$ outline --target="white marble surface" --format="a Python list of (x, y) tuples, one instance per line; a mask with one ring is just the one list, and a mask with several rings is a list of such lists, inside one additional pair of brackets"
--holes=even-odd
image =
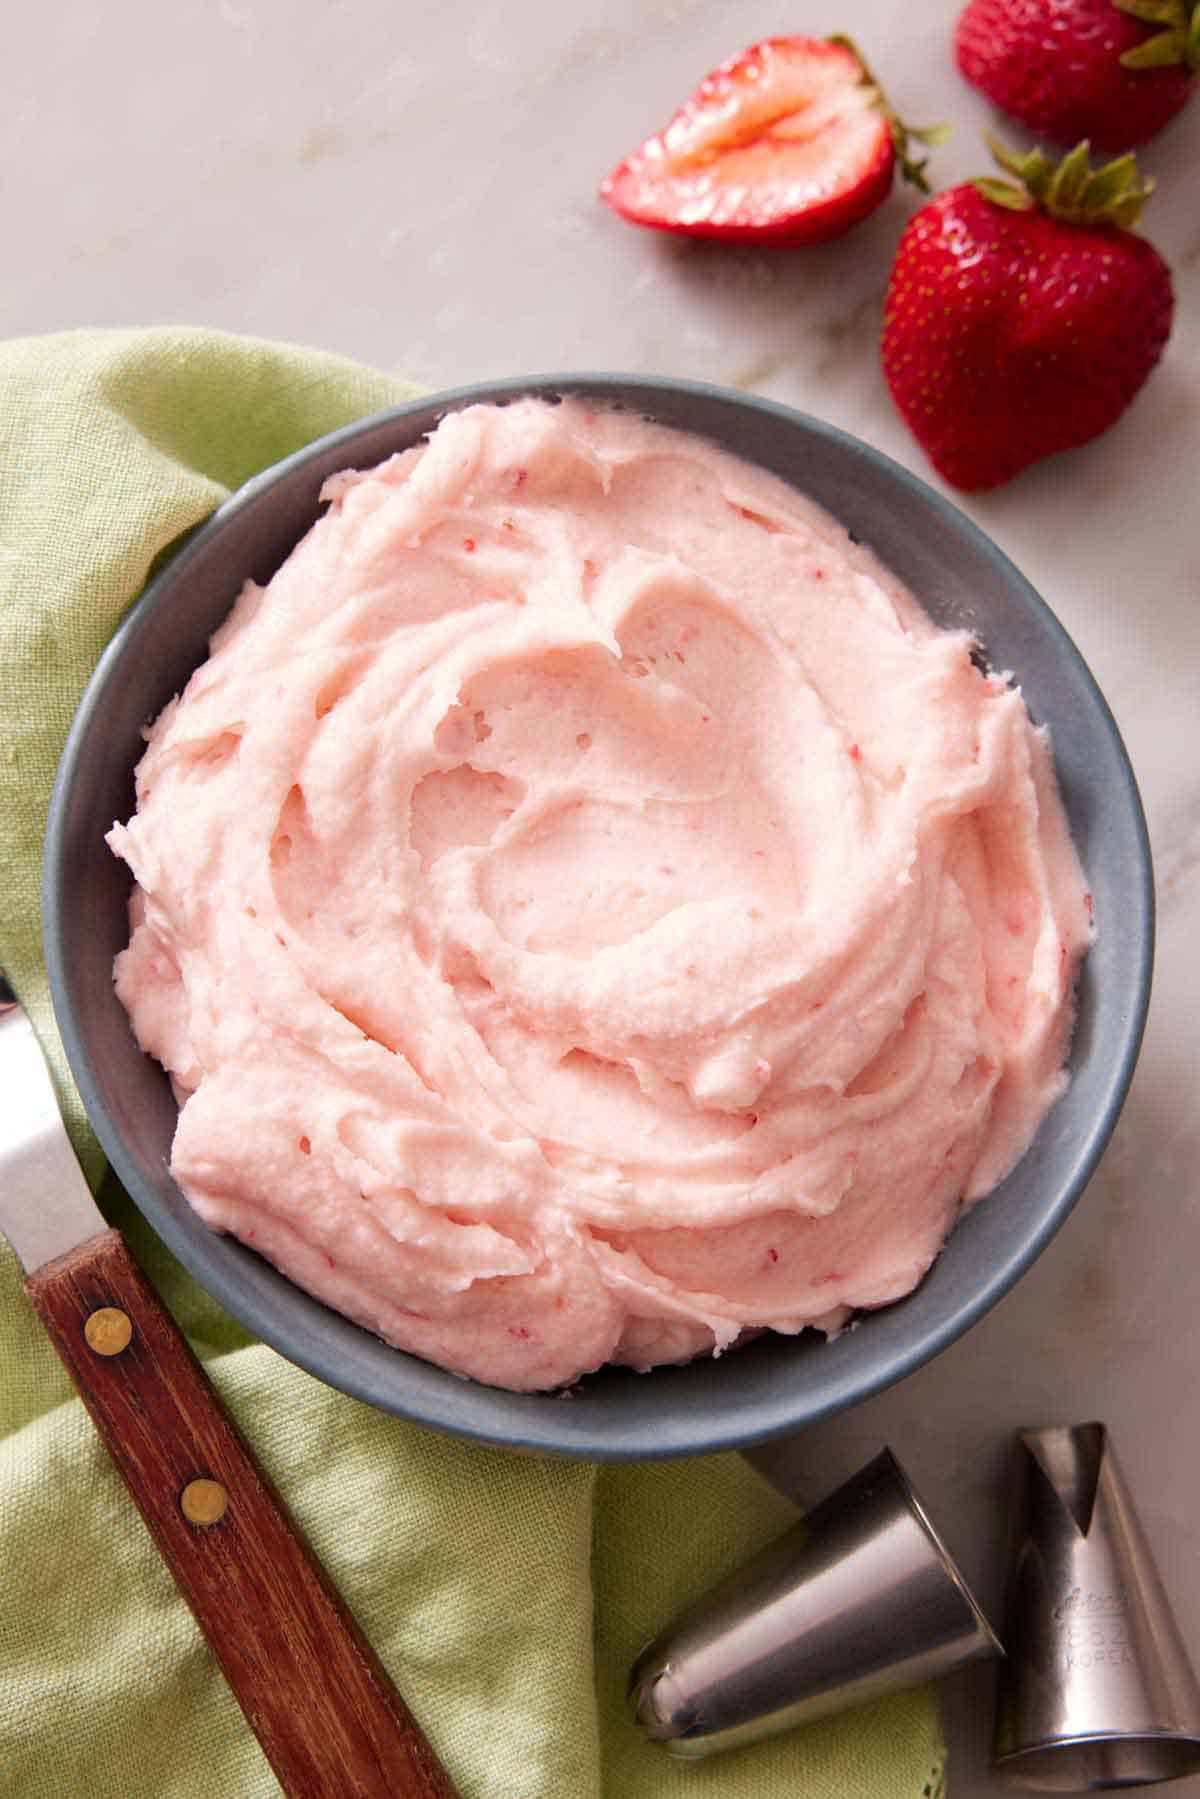
[[(706, 69), (757, 37), (785, 30), (851, 30), (912, 120), (954, 119), (957, 136), (936, 157), (940, 185), (980, 170), (987, 108), (955, 75), (949, 51), (954, 1), (847, 0), (824, 11), (749, 0), (452, 0), (406, 7), (360, 0), (304, 9), (285, 0), (63, 0), (55, 7), (15, 9), (6, 22), (0, 145), (7, 189), (0, 330), (11, 335), (89, 324), (196, 322), (327, 346), (432, 384), (514, 372), (607, 368), (697, 376), (767, 394), (829, 418), (929, 474), (889, 403), (876, 358), (880, 303), (893, 247), (912, 202), (898, 195), (848, 241), (814, 251), (738, 253), (679, 244), (624, 226), (593, 197), (605, 169), (663, 118)], [(1176, 268), (1180, 317), (1164, 364), (1125, 421), (1104, 440), (967, 506), (1056, 607), (1111, 699), (1141, 782), (1155, 847), (1161, 911), (1156, 991), (1141, 1067), (1112, 1148), (1071, 1222), (1020, 1286), (956, 1348), (891, 1392), (773, 1452), (770, 1466), (804, 1496), (817, 1496), (887, 1440), (905, 1460), (970, 1576), (994, 1606), (1000, 1585), (1001, 1473), (1009, 1430), (1023, 1423), (1106, 1418), (1129, 1467), (1185, 1633), (1200, 1656), (1200, 1445), (1196, 1426), (1200, 1355), (1194, 1272), (1200, 1259), (1200, 776), (1200, 537), (1195, 496), (1200, 454), (1200, 216), (1193, 173), (1200, 151), (1200, 99), (1144, 157), (1161, 184), (1145, 227)], [(981, 1799), (1003, 1790), (987, 1775), (988, 1676), (951, 1683), (952, 1799)], [(1200, 1796), (1200, 1776), (1174, 1790)]]

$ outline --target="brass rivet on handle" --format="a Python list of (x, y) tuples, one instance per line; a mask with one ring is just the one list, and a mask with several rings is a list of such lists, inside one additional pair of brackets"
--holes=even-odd
[(180, 1507), (189, 1522), (201, 1526), (210, 1526), (217, 1523), (224, 1516), (228, 1503), (228, 1493), (221, 1483), (209, 1478), (195, 1478), (187, 1484), (180, 1495)]
[(115, 1307), (102, 1307), (91, 1313), (85, 1321), (84, 1330), (85, 1339), (91, 1349), (99, 1355), (110, 1357), (121, 1353), (131, 1341), (133, 1330), (131, 1321), (125, 1312)]

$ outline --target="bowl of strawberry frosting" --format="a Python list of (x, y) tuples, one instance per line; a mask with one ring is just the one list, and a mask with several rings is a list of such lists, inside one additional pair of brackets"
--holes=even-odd
[(979, 1318), (1031, 1262), (1078, 1198), (1111, 1130), (1133, 1067), (1149, 989), (1153, 905), (1144, 821), (1118, 731), (1086, 667), (1043, 601), (963, 515), (894, 464), (831, 428), (774, 405), (684, 383), (574, 376), (496, 383), (410, 404), (320, 441), (236, 494), (158, 576), (116, 634), (84, 699), (62, 763), (46, 845), (47, 950), (60, 1025), (86, 1105), (118, 1174), (167, 1243), (240, 1320), (323, 1379), (392, 1411), (491, 1442), (598, 1458), (678, 1453), (755, 1441), (843, 1407), (915, 1368)]

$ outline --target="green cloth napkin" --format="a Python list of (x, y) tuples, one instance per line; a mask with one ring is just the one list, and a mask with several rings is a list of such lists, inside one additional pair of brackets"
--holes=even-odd
[[(788, 1524), (793, 1509), (736, 1456), (611, 1468), (519, 1457), (446, 1439), (336, 1394), (249, 1337), (170, 1258), (110, 1176), (99, 1195), (196, 1348), (221, 1394), (468, 1799), (794, 1799), (925, 1799), (942, 1792), (944, 1754), (933, 1697), (915, 1693), (699, 1765), (679, 1764), (640, 1740), (624, 1715), (623, 1684), (632, 1655), (681, 1602)], [(0, 345), (0, 837), (5, 875), (0, 960), (31, 1012), (55, 1067), (74, 1142), (94, 1181), (102, 1163), (67, 1074), (48, 1006), (38, 923), (39, 855), (53, 770), (79, 694), (113, 626), (168, 548), (249, 475), (322, 433), (408, 396), (410, 387), (331, 355), (191, 329), (79, 332)], [(254, 1799), (280, 1790), (27, 1303), (14, 1257), (0, 1247), (0, 1787), (9, 1799)]]

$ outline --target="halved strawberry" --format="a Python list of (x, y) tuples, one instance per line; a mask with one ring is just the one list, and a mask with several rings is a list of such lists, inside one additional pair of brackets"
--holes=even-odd
[[(767, 244), (813, 244), (840, 236), (871, 213), (890, 192), (896, 161), (920, 186), (923, 166), (909, 160), (906, 135), (854, 47), (846, 40), (788, 36), (760, 41), (708, 75), (665, 127), (614, 169), (600, 187), (601, 198), (634, 223), (689, 236)], [(911, 134), (933, 142), (938, 132)]]

